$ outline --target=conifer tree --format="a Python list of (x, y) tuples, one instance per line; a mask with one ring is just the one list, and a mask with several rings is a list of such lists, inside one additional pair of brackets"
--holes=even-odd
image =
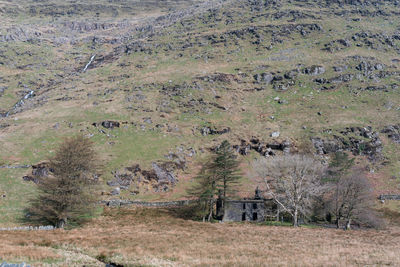
[(217, 183), (216, 177), (211, 168), (212, 161), (210, 160), (203, 165), (198, 175), (194, 178), (196, 183), (195, 185), (191, 187), (188, 191), (189, 195), (199, 199), (202, 210), (203, 223), (207, 216), (207, 221), (211, 221), (212, 216), (213, 212), (213, 208), (215, 199), (214, 198), (217, 192), (216, 182)]
[(221, 144), (216, 150), (216, 155), (214, 163), (212, 166), (212, 171), (215, 173), (217, 181), (218, 181), (217, 186), (222, 192), (223, 203), (222, 201), (223, 211), (225, 211), (225, 201), (228, 195), (232, 195), (236, 192), (236, 188), (239, 182), (240, 177), (241, 178), (239, 166), (239, 162), (229, 142), (226, 140), (221, 143)]
[[(202, 167), (201, 171), (199, 173), (195, 178), (197, 183), (188, 191), (190, 195), (198, 198), (204, 206), (203, 207), (204, 214), (208, 215), (208, 220), (210, 220), (212, 216), (214, 203), (219, 190), (221, 190), (222, 196), (222, 210), (224, 211), (226, 198), (233, 195), (239, 182), (240, 176), (239, 162), (236, 157), (232, 148), (228, 141), (223, 141), (220, 146), (216, 148), (215, 152)], [(203, 220), (205, 220), (205, 215), (204, 215)]]
[(349, 171), (354, 164), (354, 158), (350, 159), (346, 153), (338, 151), (334, 154), (331, 162), (328, 169), (328, 176), (331, 183), (334, 188), (334, 195), (332, 199), (331, 207), (330, 209), (335, 217), (336, 228), (340, 228), (340, 219), (343, 215), (340, 203), (340, 191), (341, 185), (346, 178)]

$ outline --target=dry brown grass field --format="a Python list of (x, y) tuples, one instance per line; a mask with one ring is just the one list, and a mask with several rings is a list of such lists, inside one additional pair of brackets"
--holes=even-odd
[(386, 266), (400, 266), (400, 227), (391, 227), (385, 230), (356, 230), (348, 231), (320, 228), (297, 228), (278, 226), (270, 226), (247, 223), (205, 223), (182, 219), (170, 210), (151, 208), (122, 208), (120, 209), (106, 209), (102, 216), (83, 228), (73, 230), (0, 232), (2, 243), (0, 250), (0, 258), (10, 261), (25, 261), (37, 266), (104, 266), (104, 262), (111, 262), (127, 266)]

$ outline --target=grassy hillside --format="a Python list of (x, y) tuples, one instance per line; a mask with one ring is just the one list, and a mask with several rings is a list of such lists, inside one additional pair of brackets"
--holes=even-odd
[[(322, 139), (321, 160), (328, 160), (331, 150), (326, 149), (326, 141), (333, 141), (336, 150), (343, 149), (357, 157), (358, 164), (364, 167), (375, 187), (375, 193), (398, 193), (400, 181), (399, 146), (395, 131), (379, 133), (387, 126), (398, 125), (400, 102), (400, 32), (399, 5), (394, 1), (347, 1), (345, 5), (337, 1), (273, 1), (249, 0), (203, 1), (39, 1), (23, 1), (0, 2), (0, 11), (3, 22), (0, 28), (0, 124), (0, 165), (33, 165), (47, 160), (63, 137), (81, 133), (93, 139), (105, 165), (102, 179), (105, 194), (114, 189), (105, 183), (114, 179), (117, 172), (133, 176), (130, 188), (121, 192), (121, 197), (151, 200), (183, 198), (185, 189), (190, 183), (200, 161), (222, 140), (227, 139), (240, 149), (248, 145), (287, 143), (291, 151), (305, 151), (317, 154), (316, 138)], [(27, 198), (35, 193), (33, 183), (22, 180), (22, 176), (31, 174), (32, 169), (0, 169), (0, 191), (6, 196), (1, 199), (0, 224), (14, 224)], [(141, 170), (151, 170), (153, 162), (185, 162), (185, 167), (172, 169), (179, 181), (165, 192), (140, 174), (126, 169), (139, 163)], [(248, 163), (259, 154), (253, 147), (248, 155), (241, 155), (244, 171), (248, 173)], [(119, 122), (121, 127), (108, 130), (100, 124), (108, 120)], [(246, 176), (243, 192), (252, 192), (254, 187)], [(283, 153), (280, 149), (272, 148), (272, 154)], [(271, 137), (271, 132), (280, 132), (279, 137)], [(83, 71), (93, 55), (94, 61)], [(229, 128), (226, 134), (217, 133)], [(203, 128), (213, 129), (215, 134)]]

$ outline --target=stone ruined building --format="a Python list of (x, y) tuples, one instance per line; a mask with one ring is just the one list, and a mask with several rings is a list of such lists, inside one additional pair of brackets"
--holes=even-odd
[(260, 192), (258, 188), (255, 190), (255, 194), (254, 198), (248, 198), (237, 200), (231, 200), (229, 199), (225, 201), (225, 213), (223, 210), (223, 201), (221, 197), (218, 198), (217, 203), (217, 216), (220, 215), (219, 217), (225, 222), (251, 221), (256, 222), (260, 222), (264, 221), (268, 219), (275, 219), (278, 215), (277, 205), (273, 199), (268, 199), (260, 197)]

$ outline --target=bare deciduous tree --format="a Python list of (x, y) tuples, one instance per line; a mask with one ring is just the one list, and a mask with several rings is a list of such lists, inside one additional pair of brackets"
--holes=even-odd
[(261, 178), (266, 188), (266, 193), (271, 196), (276, 201), (283, 211), (289, 212), (293, 219), (293, 226), (298, 227), (298, 217), (301, 214), (307, 217), (312, 209), (312, 205), (315, 198), (323, 193), (325, 187), (321, 183), (321, 177), (324, 172), (324, 168), (322, 164), (310, 157), (303, 155), (286, 155), (270, 158), (262, 158), (254, 162), (253, 167), (258, 177)]
[(57, 227), (62, 228), (68, 223), (73, 223), (78, 224), (86, 220), (92, 213), (97, 202), (97, 195), (95, 191), (95, 182), (94, 175), (98, 169), (96, 154), (93, 147), (93, 143), (83, 136), (79, 136), (65, 139), (56, 152), (55, 156), (51, 158), (49, 166), (51, 171), (50, 177), (43, 178), (38, 185), (39, 195), (31, 201), (28, 209), (29, 219), (41, 223), (49, 223)]
[(345, 229), (350, 229), (352, 220), (358, 219), (367, 223), (376, 223), (378, 219), (370, 208), (371, 207), (373, 198), (371, 194), (372, 192), (372, 187), (363, 173), (361, 169), (353, 169), (350, 174), (340, 177), (338, 181), (335, 185), (335, 193), (332, 193), (330, 199), (329, 206), (335, 214), (339, 225), (340, 220), (345, 220), (346, 222)]

